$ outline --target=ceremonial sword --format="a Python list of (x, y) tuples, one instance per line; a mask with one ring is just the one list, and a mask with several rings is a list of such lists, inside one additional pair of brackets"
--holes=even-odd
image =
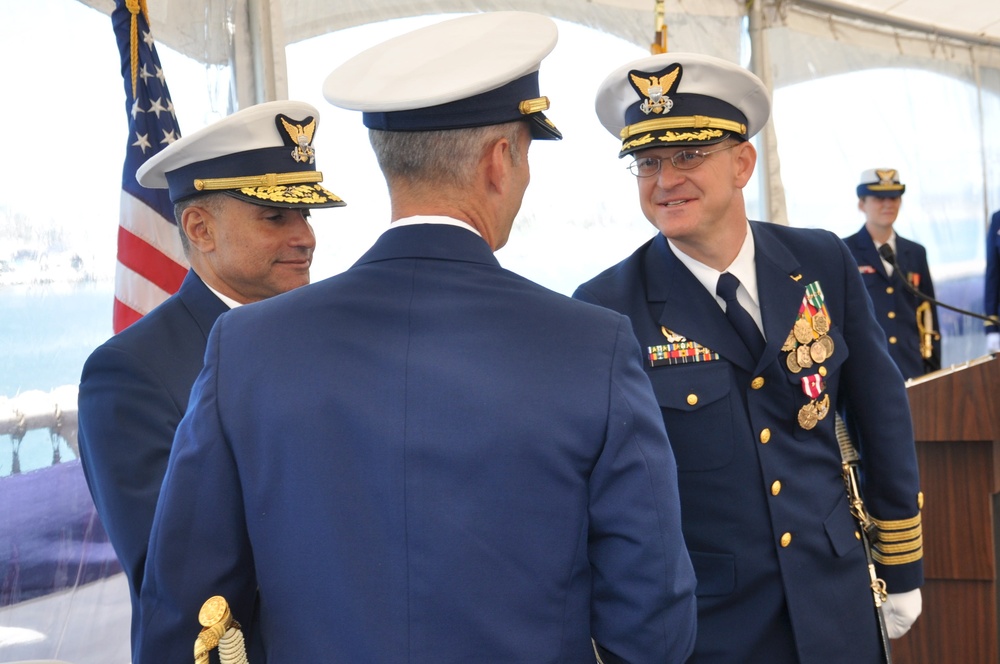
[(865, 508), (860, 488), (859, 471), (860, 459), (843, 420), (838, 413), (835, 417), (835, 430), (842, 457), (842, 470), (849, 500), (851, 514), (858, 522), (870, 578), (876, 617), (880, 632), (881, 642), (886, 664), (892, 664), (889, 636), (881, 608), (887, 598), (885, 582), (877, 576), (872, 554), (871, 543), (876, 527)]

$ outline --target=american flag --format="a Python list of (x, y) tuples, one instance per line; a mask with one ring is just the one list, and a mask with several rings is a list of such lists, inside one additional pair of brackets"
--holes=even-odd
[(112, 21), (120, 52), (126, 99), (129, 133), (123, 172), (118, 238), (113, 330), (118, 333), (140, 318), (178, 289), (188, 270), (167, 190), (143, 188), (136, 182), (136, 170), (149, 158), (180, 137), (173, 106), (151, 34), (145, 0), (116, 0)]

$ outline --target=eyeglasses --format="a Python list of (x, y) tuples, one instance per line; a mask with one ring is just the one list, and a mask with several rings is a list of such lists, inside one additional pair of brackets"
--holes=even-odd
[(734, 148), (739, 143), (732, 143), (724, 147), (716, 150), (706, 151), (695, 149), (688, 149), (679, 151), (668, 158), (661, 158), (650, 156), (639, 157), (629, 164), (628, 169), (634, 176), (642, 178), (654, 176), (660, 172), (663, 161), (670, 161), (675, 168), (681, 170), (691, 170), (701, 165), (708, 155)]

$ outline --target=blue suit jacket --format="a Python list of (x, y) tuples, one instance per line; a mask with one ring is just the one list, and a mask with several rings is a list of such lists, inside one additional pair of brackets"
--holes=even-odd
[[(921, 337), (917, 326), (916, 309), (924, 301), (909, 292), (900, 281), (904, 276), (895, 271), (891, 277), (887, 273), (870, 234), (863, 226), (860, 231), (844, 240), (855, 259), (875, 311), (876, 319), (884, 331), (889, 353), (905, 378), (914, 378), (941, 368), (941, 344), (939, 339), (932, 341), (932, 356), (925, 361), (920, 350)], [(930, 298), (935, 296), (924, 246), (896, 235), (896, 263), (902, 269), (908, 282)], [(934, 330), (939, 331), (936, 305), (930, 304)]]
[[(1000, 211), (993, 214), (986, 239), (986, 267), (984, 285), (984, 314), (995, 316), (1000, 315)], [(985, 332), (1000, 332), (1000, 327), (994, 324), (987, 324)]]
[(499, 267), (486, 242), (465, 229), (440, 224), (390, 228), (354, 267), (340, 275), (222, 316), (210, 336), (205, 369), (196, 383), (189, 411), (178, 430), (157, 512), (142, 594), (143, 622), (136, 664), (187, 660), (198, 627), (197, 613), (204, 599), (221, 593), (247, 628), (251, 662), (477, 663), (594, 661), (591, 636), (605, 649), (605, 662), (683, 662), (692, 647), (695, 623), (694, 577), (681, 535), (674, 459), (626, 317), (560, 296)]
[[(702, 346), (701, 361), (645, 363), (677, 458), (684, 532), (698, 579), (699, 631), (693, 662), (879, 662), (877, 627), (864, 554), (847, 502), (832, 412), (809, 430), (799, 425), (798, 413), (809, 401), (802, 377), (820, 378), (831, 405), (847, 411), (860, 435), (857, 442), (864, 460), (866, 500), (872, 515), (882, 520), (902, 520), (918, 515), (918, 475), (907, 399), (900, 374), (889, 357), (855, 264), (843, 243), (831, 233), (750, 222), (755, 242), (759, 299), (767, 345), (756, 363), (715, 299), (670, 250), (660, 234), (622, 262), (581, 286), (575, 296), (629, 314), (642, 349), (670, 344), (665, 331)], [(832, 326), (833, 354), (822, 363), (793, 374), (782, 349), (800, 312), (807, 285), (820, 284)], [(878, 568), (891, 593), (913, 589), (922, 583), (921, 561)]]
[(84, 473), (100, 517), (126, 573), (132, 597), (133, 613), (133, 638), (138, 624), (138, 601), (153, 516), (176, 427), (185, 412), (192, 385), (202, 366), (208, 335), (217, 317), (229, 308), (191, 270), (176, 294), (95, 350), (84, 364), (79, 391), (79, 445)]

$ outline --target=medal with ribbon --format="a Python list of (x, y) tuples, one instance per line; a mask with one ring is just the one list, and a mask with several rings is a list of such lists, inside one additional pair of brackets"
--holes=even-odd
[[(805, 286), (805, 292), (796, 320), (781, 350), (787, 352), (786, 365), (790, 372), (797, 374), (816, 365), (822, 365), (834, 352), (834, 343), (828, 334), (831, 324), (823, 293), (819, 281), (815, 281)], [(802, 391), (810, 400), (799, 409), (797, 419), (800, 426), (808, 430), (813, 428), (826, 417), (830, 409), (829, 394), (823, 394), (826, 386), (823, 377), (826, 370), (820, 367), (819, 372), (800, 377)]]
[(819, 373), (801, 377), (801, 381), (803, 392), (812, 399), (817, 399), (825, 388), (825, 384), (821, 375)]
[(834, 344), (828, 333), (831, 325), (828, 311), (825, 305), (825, 299), (819, 282), (815, 281), (806, 286), (798, 316), (781, 350), (788, 352), (786, 359), (786, 367), (794, 374), (810, 368), (815, 364), (821, 364), (833, 354)]

